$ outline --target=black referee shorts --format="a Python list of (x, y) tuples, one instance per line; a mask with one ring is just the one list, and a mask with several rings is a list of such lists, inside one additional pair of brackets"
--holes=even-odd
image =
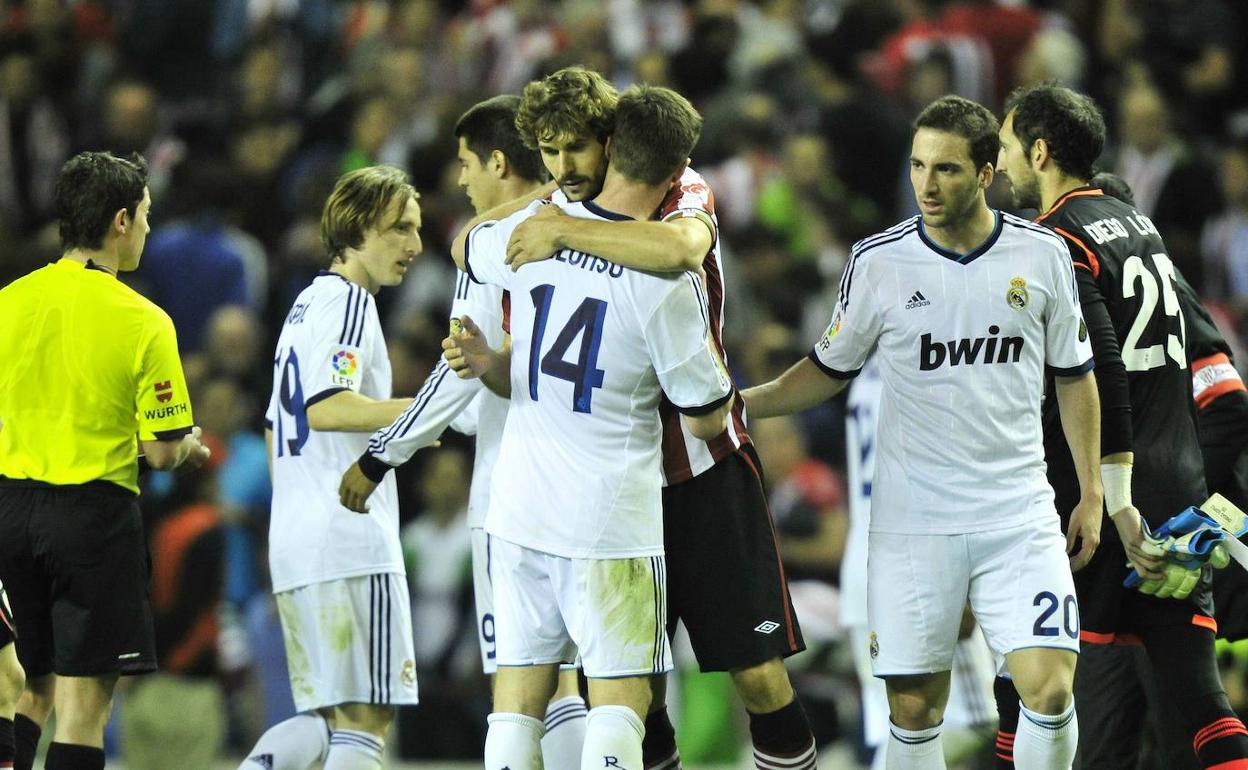
[(792, 605), (774, 527), (763, 488), (761, 465), (752, 446), (747, 445), (696, 477), (664, 489), (663, 497), (666, 563), (668, 575), (668, 632), (674, 632), (677, 621), (683, 621), (702, 671), (727, 671), (751, 667), (778, 657), (784, 658), (806, 648)]
[(54, 673), (67, 676), (145, 673), (156, 669), (155, 641), (148, 592), (150, 564), (136, 495), (106, 482), (72, 486), (54, 486), (34, 482), (0, 479), (0, 578), (8, 592), (16, 622), (18, 657), (29, 678)]

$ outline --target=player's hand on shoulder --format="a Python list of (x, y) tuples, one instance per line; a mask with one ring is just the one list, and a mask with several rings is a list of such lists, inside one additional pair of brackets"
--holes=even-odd
[(1066, 534), (1067, 552), (1070, 557), (1070, 565), (1072, 572), (1078, 571), (1086, 566), (1091, 560), (1100, 542), (1101, 536), (1100, 532), (1103, 514), (1103, 501), (1098, 497), (1081, 499), (1072, 512)]
[(342, 505), (350, 510), (360, 513), (368, 513), (367, 501), (378, 485), (367, 477), (362, 471), (357, 461), (346, 471), (340, 483), (339, 491), (340, 501)]
[(525, 264), (550, 258), (561, 248), (558, 241), (560, 230), (560, 220), (567, 216), (558, 205), (546, 205), (540, 207), (537, 212), (515, 228), (508, 242), (505, 263), (515, 270)]

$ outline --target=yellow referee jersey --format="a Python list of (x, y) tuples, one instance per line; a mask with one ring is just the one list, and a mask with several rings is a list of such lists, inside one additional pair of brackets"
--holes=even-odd
[(107, 480), (137, 493), (137, 440), (174, 439), (189, 433), (193, 425), (191, 406), (178, 353), (174, 326), (167, 313), (104, 270), (88, 268), (75, 260), (61, 259), (0, 289), (0, 418), (0, 476), (62, 485)]

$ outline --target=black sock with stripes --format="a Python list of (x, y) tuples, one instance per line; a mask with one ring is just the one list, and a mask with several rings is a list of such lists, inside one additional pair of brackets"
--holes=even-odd
[(643, 740), (643, 763), (646, 770), (674, 770), (681, 767), (679, 753), (677, 748), (674, 729), (665, 706), (648, 714), (645, 721), (645, 734)]
[(1020, 697), (1011, 678), (999, 676), (995, 678), (993, 687), (999, 719), (999, 726), (996, 738), (995, 751), (995, 767), (999, 770), (1013, 770), (1015, 766), (1013, 755), (1014, 746), (1020, 715)]
[(42, 730), (38, 724), (25, 715), (18, 713), (14, 719), (15, 757), (14, 766), (15, 770), (32, 770)]
[(45, 770), (102, 770), (105, 766), (105, 755), (102, 748), (75, 744), (52, 742), (49, 747), (45, 762)]
[(749, 713), (750, 729), (754, 752), (755, 766), (761, 770), (802, 770), (815, 767), (816, 752), (813, 734), (806, 714), (799, 700), (795, 697), (789, 704), (775, 711), (761, 714)]

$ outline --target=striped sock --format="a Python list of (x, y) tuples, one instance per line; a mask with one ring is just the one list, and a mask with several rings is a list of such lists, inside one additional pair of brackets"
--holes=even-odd
[(994, 697), (996, 701), (999, 720), (999, 725), (995, 745), (995, 769), (1000, 770), (1014, 770), (1014, 748), (1019, 721), (1021, 704), (1019, 696), (1011, 678), (1004, 676), (997, 676), (994, 681)]
[(330, 739), (330, 746), (327, 758), (324, 764), (324, 770), (381, 770), (384, 742), (381, 738), (366, 732), (351, 730), (335, 730)]
[(681, 770), (681, 761), (675, 738), (675, 734), (666, 707), (649, 712), (645, 721), (645, 735), (643, 741), (643, 757), (646, 770)]
[(1248, 752), (1248, 732), (1241, 720), (1229, 709), (1196, 732), (1193, 738), (1193, 747), (1203, 767), (1221, 770), (1248, 770), (1248, 759), (1244, 759)]
[(1015, 766), (1021, 770), (1069, 770), (1073, 761), (1078, 742), (1078, 723), (1073, 700), (1065, 711), (1056, 715), (1047, 715), (1031, 711), (1024, 705), (1020, 706), (1020, 718), (1013, 751)]
[(548, 768), (575, 768), (580, 764), (585, 737), (587, 710), (584, 700), (578, 695), (563, 698), (548, 705), (545, 717), (545, 734), (541, 740), (541, 748), (544, 766)]
[(945, 770), (946, 766), (944, 758), (941, 736), (942, 724), (920, 730), (905, 730), (890, 722), (890, 734), (887, 746), (886, 765), (887, 770)]
[(795, 697), (789, 704), (775, 711), (761, 714), (749, 713), (751, 735), (754, 751), (754, 765), (759, 770), (810, 770), (816, 767), (816, 746), (808, 720), (799, 700)]

